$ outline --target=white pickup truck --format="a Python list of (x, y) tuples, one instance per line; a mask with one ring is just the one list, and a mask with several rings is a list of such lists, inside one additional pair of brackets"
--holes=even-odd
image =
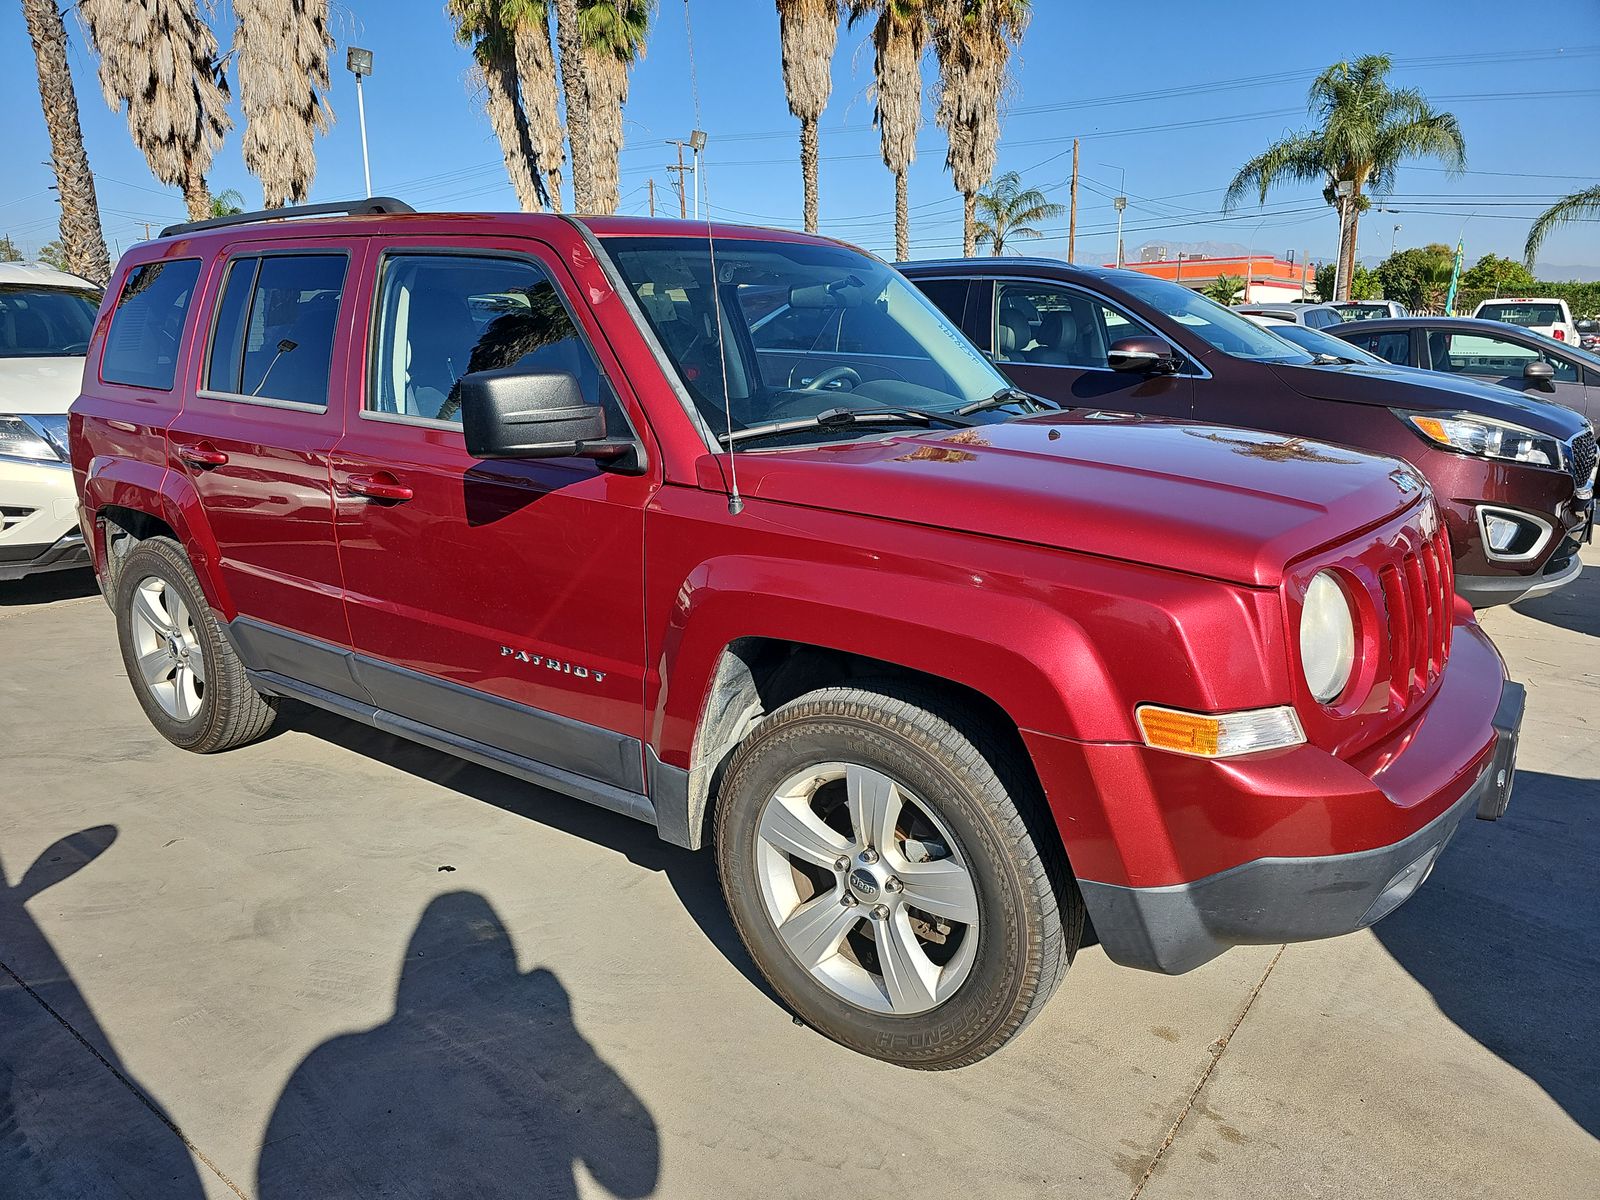
[(1576, 347), (1581, 342), (1567, 301), (1555, 298), (1496, 298), (1481, 302), (1472, 315), (1477, 318), (1498, 321), (1529, 329)]

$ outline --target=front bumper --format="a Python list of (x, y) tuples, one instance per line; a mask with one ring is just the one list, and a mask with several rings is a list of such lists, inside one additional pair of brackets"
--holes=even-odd
[(1321, 856), (1261, 858), (1194, 881), (1162, 887), (1131, 887), (1088, 881), (1079, 883), (1098, 938), (1112, 960), (1127, 966), (1173, 974), (1191, 970), (1232, 946), (1321, 939), (1364, 929), (1393, 911), (1416, 891), (1468, 812), (1490, 821), (1503, 815), (1509, 802), (1525, 696), (1522, 686), (1506, 681), (1493, 721), (1494, 748), (1474, 783), (1449, 807), (1415, 832), (1389, 844), (1350, 853)]
[(77, 503), (72, 472), (66, 464), (25, 462), (0, 457), (0, 580), (9, 580), (40, 572), (89, 565), (78, 522)]

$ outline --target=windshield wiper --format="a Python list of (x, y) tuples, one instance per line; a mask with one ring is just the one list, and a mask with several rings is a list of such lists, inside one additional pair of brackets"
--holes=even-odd
[(719, 435), (719, 442), (729, 445), (757, 438), (811, 429), (835, 430), (859, 425), (888, 425), (909, 423), (923, 425), (943, 423), (953, 427), (968, 427), (977, 423), (961, 418), (960, 413), (947, 413), (910, 409), (888, 409), (864, 410), (836, 407), (809, 417), (769, 422)]
[(965, 415), (1013, 403), (1023, 404), (1030, 403), (1035, 405), (1037, 411), (1044, 411), (1052, 407), (1038, 397), (1014, 387), (1004, 387), (985, 398), (968, 404), (954, 411), (959, 415)]

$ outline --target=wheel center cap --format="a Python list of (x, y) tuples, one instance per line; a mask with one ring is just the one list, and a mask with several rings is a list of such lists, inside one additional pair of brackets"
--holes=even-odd
[(873, 873), (865, 867), (858, 867), (849, 875), (848, 882), (851, 892), (862, 902), (871, 903), (877, 900), (881, 891), (881, 885)]
[(175, 633), (167, 635), (167, 648), (172, 657), (176, 659), (182, 657), (184, 647), (178, 635)]

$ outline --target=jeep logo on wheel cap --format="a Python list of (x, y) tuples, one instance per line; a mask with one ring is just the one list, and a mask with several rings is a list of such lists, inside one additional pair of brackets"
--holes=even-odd
[(873, 875), (864, 868), (859, 868), (852, 872), (849, 878), (850, 889), (860, 900), (870, 902), (877, 899), (879, 892), (879, 886)]

